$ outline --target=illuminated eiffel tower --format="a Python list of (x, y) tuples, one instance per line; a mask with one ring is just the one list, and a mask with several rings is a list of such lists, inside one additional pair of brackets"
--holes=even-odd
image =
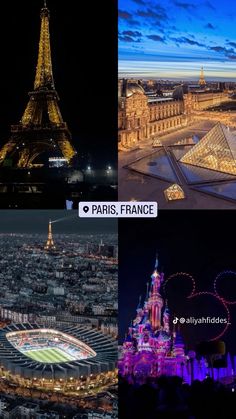
[(54, 244), (52, 233), (52, 224), (50, 219), (49, 223), (48, 232), (48, 236), (46, 244), (44, 248), (46, 249), (44, 250), (55, 250), (56, 248)]
[(204, 72), (203, 67), (201, 67), (200, 78), (198, 84), (201, 86), (206, 86), (206, 82), (204, 76)]
[(71, 143), (71, 135), (66, 123), (63, 120), (58, 104), (59, 98), (54, 85), (51, 54), (49, 25), (50, 13), (47, 7), (46, 0), (44, 0), (44, 6), (41, 10), (41, 27), (37, 65), (33, 91), (29, 93), (29, 100), (20, 122), (16, 125), (11, 126), (11, 135), (9, 141), (4, 145), (0, 151), (0, 164), (5, 165), (9, 165), (20, 168), (27, 168), (34, 167), (34, 163), (43, 163), (39, 160), (46, 154), (47, 157), (58, 157), (66, 159), (67, 164), (70, 165), (72, 159), (76, 153)]

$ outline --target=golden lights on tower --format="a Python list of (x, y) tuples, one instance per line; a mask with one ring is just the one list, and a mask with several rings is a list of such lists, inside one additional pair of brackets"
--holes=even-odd
[(205, 85), (206, 87), (206, 82), (204, 76), (204, 72), (203, 67), (201, 67), (200, 76), (199, 82), (198, 83), (199, 85), (204, 87)]
[(53, 238), (52, 233), (52, 224), (51, 220), (49, 220), (48, 231), (48, 236), (46, 244), (44, 248), (46, 249), (44, 250), (54, 250), (56, 249)]
[(50, 155), (56, 151), (67, 160), (69, 165), (76, 154), (76, 152), (71, 142), (71, 134), (67, 126), (62, 117), (59, 106), (59, 98), (54, 83), (51, 52), (49, 24), (50, 14), (46, 1), (44, 1), (44, 6), (41, 10), (40, 16), (41, 20), (41, 24), (37, 64), (33, 91), (29, 92), (29, 100), (19, 124), (11, 126), (11, 136), (9, 140), (0, 150), (0, 164), (8, 159), (13, 161), (12, 165), (21, 168), (32, 168), (37, 157), (46, 151)]

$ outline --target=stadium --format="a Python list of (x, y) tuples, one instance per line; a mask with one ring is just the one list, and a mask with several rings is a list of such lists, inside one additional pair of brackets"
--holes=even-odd
[(73, 387), (78, 390), (84, 382), (105, 383), (116, 376), (117, 347), (116, 341), (96, 330), (88, 328), (82, 325), (77, 325), (63, 326), (55, 329), (43, 327), (37, 324), (25, 323), (23, 324), (12, 324), (7, 326), (0, 330), (0, 352), (1, 376), (7, 377), (11, 381), (25, 385), (32, 385), (37, 387), (46, 386), (59, 389), (62, 383), (64, 388), (69, 388)]

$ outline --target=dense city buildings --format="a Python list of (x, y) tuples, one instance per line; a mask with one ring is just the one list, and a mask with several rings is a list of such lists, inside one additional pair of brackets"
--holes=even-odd
[[(116, 313), (117, 307), (116, 297), (117, 289), (117, 253), (115, 239), (102, 237), (105, 244), (111, 247), (113, 253), (109, 258), (99, 252), (101, 237), (92, 236), (62, 235), (54, 235), (56, 249), (52, 249), (51, 253), (44, 249), (46, 235), (41, 235), (1, 234), (0, 239), (5, 243), (0, 262), (1, 268), (1, 295), (0, 299), (2, 318), (17, 322), (37, 320), (41, 317), (46, 321), (50, 321), (50, 311), (53, 310), (53, 318), (67, 321), (71, 317), (79, 317), (74, 320), (83, 322), (83, 315), (86, 320), (99, 324), (98, 317), (93, 319), (94, 314), (102, 313), (101, 321), (108, 319)], [(92, 253), (90, 246), (96, 246), (97, 241), (97, 251)]]
[[(1, 396), (1, 408), (9, 412), (9, 417), (13, 417), (32, 402), (31, 411), (24, 417), (37, 418), (46, 416), (45, 407), (38, 399), (43, 399), (49, 403), (54, 401), (55, 405), (50, 417), (62, 417), (60, 403), (72, 410), (71, 417), (80, 414), (87, 418), (96, 413), (102, 417), (117, 418), (115, 405), (117, 398), (117, 373), (116, 369), (117, 353), (117, 290), (118, 286), (117, 275), (117, 240), (115, 231), (94, 233), (90, 229), (88, 233), (57, 233), (58, 223), (62, 223), (67, 219), (76, 226), (76, 215), (67, 215), (64, 211), (57, 220), (51, 212), (52, 218), (45, 227), (45, 231), (41, 233), (35, 232), (36, 225), (33, 233), (0, 233), (0, 240), (5, 246), (0, 258), (1, 271), (0, 280), (1, 288), (0, 297), (1, 347), (0, 392), (16, 395), (14, 402)], [(23, 222), (27, 224), (29, 214), (34, 218), (34, 214), (25, 212), (25, 218)]]

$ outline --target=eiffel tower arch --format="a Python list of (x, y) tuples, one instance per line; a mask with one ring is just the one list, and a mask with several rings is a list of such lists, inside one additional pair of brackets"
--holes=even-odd
[(40, 158), (45, 154), (49, 157), (59, 157), (64, 158), (68, 165), (71, 165), (72, 159), (77, 154), (71, 142), (71, 134), (66, 123), (63, 120), (59, 106), (59, 98), (54, 83), (52, 64), (49, 27), (50, 13), (44, 0), (44, 6), (41, 10), (40, 16), (41, 20), (41, 25), (37, 64), (33, 91), (29, 92), (29, 100), (22, 117), (19, 123), (11, 126), (11, 134), (9, 140), (0, 150), (0, 165), (4, 165), (7, 160), (10, 161), (13, 167), (24, 168), (29, 168), (34, 167), (35, 162), (40, 162)]

